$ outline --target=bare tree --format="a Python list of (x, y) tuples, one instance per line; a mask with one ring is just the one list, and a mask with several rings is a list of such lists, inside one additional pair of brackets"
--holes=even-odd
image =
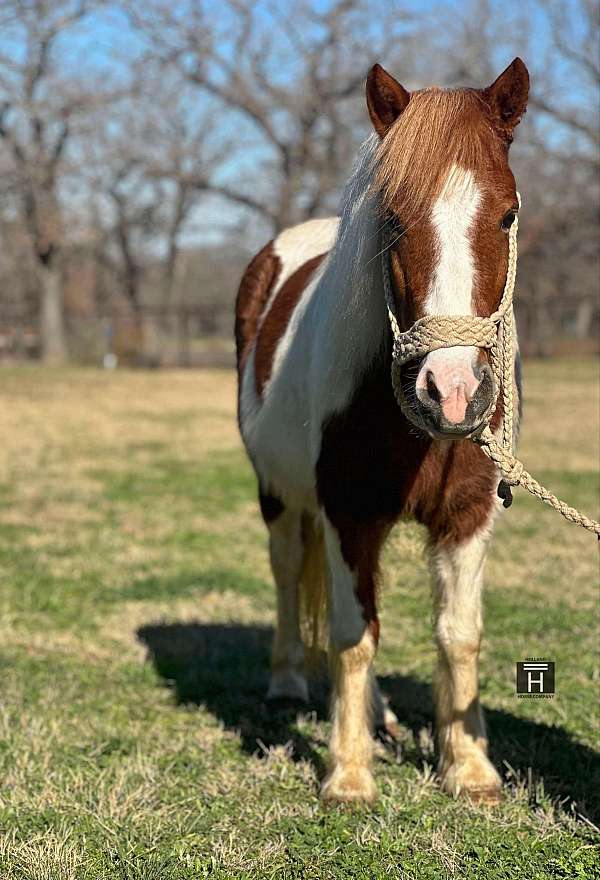
[(595, 0), (579, 0), (577, 4), (547, 0), (543, 4), (537, 3), (540, 14), (546, 14), (549, 27), (550, 41), (535, 70), (538, 75), (538, 88), (532, 93), (532, 106), (541, 111), (582, 141), (578, 153), (588, 153), (590, 160), (598, 166), (599, 158), (600, 136), (598, 96), (600, 91), (600, 6)]
[[(160, 262), (160, 306), (167, 307), (172, 303), (182, 236), (194, 208), (207, 189), (214, 170), (223, 160), (224, 150), (221, 140), (217, 149), (209, 144), (212, 122), (207, 113), (193, 111), (188, 90), (178, 79), (153, 78), (144, 71), (140, 71), (129, 98), (118, 105), (109, 117), (91, 118), (82, 136), (86, 152), (92, 159), (85, 174), (88, 192), (94, 208), (95, 224), (103, 227), (105, 244), (111, 244), (118, 253), (119, 273), (127, 299), (135, 311), (141, 307), (141, 285), (144, 265)], [(97, 207), (103, 201), (104, 209)]]
[(107, 99), (101, 88), (84, 88), (79, 77), (67, 76), (61, 68), (59, 56), (64, 42), (92, 10), (102, 5), (101, 0), (5, 0), (0, 11), (0, 25), (6, 38), (0, 51), (0, 141), (11, 162), (15, 198), (21, 220), (27, 232), (38, 275), (40, 292), (40, 326), (45, 361), (60, 362), (66, 358), (66, 346), (62, 292), (61, 263), (64, 255), (65, 225), (60, 195), (61, 180), (69, 142), (72, 138), (74, 122), (96, 104)]
[(204, 107), (198, 108), (197, 92), (171, 71), (153, 71), (139, 64), (132, 82), (131, 94), (109, 113), (89, 118), (87, 126), (80, 133), (89, 161), (84, 175), (88, 202), (88, 223), (95, 229), (96, 257), (110, 272), (129, 307), (134, 324), (138, 350), (153, 349), (152, 360), (161, 357), (161, 349), (173, 346), (176, 337), (183, 338), (187, 332), (187, 304), (183, 301), (181, 251), (184, 237), (198, 232), (198, 204), (209, 195), (209, 183), (229, 153), (227, 139), (219, 135), (210, 112)]
[(340, 186), (347, 175), (358, 140), (366, 131), (366, 120), (354, 112), (358, 100), (361, 106), (367, 69), (375, 59), (371, 46), (376, 43), (378, 56), (386, 54), (407, 25), (408, 16), (397, 4), (383, 5), (377, 17), (362, 0), (336, 0), (324, 9), (318, 3), (295, 3), (293, 19), (274, 3), (267, 11), (250, 2), (224, 0), (218, 18), (209, 13), (208, 6), (192, 2), (184, 15), (163, 0), (157, 0), (140, 10), (138, 3), (131, 6), (133, 20), (150, 41), (150, 56), (164, 65), (174, 65), (217, 108), (223, 128), (237, 127), (237, 147), (229, 176), (201, 181), (201, 186), (260, 217), (268, 229), (276, 231), (291, 224), (336, 209)]
[(182, 236), (190, 227), (194, 212), (203, 198), (211, 192), (212, 184), (224, 162), (228, 160), (232, 147), (231, 139), (218, 133), (215, 115), (209, 108), (197, 108), (196, 95), (177, 77), (150, 81), (147, 73), (144, 78), (146, 93), (146, 109), (140, 120), (140, 142), (138, 148), (138, 159), (148, 185), (160, 201), (161, 209), (160, 215), (162, 248), (160, 294), (161, 304), (165, 309), (173, 305), (176, 285)]

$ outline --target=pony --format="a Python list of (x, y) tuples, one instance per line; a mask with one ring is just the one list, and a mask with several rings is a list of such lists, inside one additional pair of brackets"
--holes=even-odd
[[(482, 633), (481, 591), (485, 556), (495, 517), (501, 506), (498, 469), (468, 437), (477, 430), (495, 395), (487, 351), (468, 345), (435, 350), (403, 369), (403, 393), (424, 427), (418, 431), (396, 403), (390, 379), (392, 340), (382, 284), (381, 254), (386, 250), (400, 330), (408, 329), (421, 315), (491, 315), (501, 299), (508, 263), (508, 230), (520, 207), (508, 156), (514, 130), (526, 110), (530, 79), (525, 64), (517, 57), (489, 87), (408, 91), (377, 63), (367, 75), (366, 103), (374, 131), (363, 144), (345, 192), (340, 218), (316, 219), (283, 231), (253, 258), (242, 277), (237, 298), (235, 327), (239, 386), (238, 417), (243, 442), (257, 476), (261, 512), (269, 534), (270, 560), (277, 593), (277, 617), (268, 700), (308, 700), (302, 608), (310, 609), (317, 630), (326, 615), (332, 683), (332, 725), (329, 767), (320, 791), (325, 801), (373, 801), (377, 794), (372, 769), (374, 723), (393, 728), (397, 720), (379, 692), (373, 669), (380, 631), (377, 608), (380, 551), (393, 525), (409, 517), (426, 526), (432, 580), (437, 663), (435, 693), (440, 785), (447, 793), (486, 802), (499, 800), (502, 780), (487, 755), (486, 729), (478, 696), (478, 658)], [(501, 394), (490, 424), (495, 433), (502, 428)], [(514, 395), (520, 396), (517, 362)]]

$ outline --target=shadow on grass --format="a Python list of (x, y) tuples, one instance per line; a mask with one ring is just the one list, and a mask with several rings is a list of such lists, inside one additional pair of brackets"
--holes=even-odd
[[(504, 710), (491, 708), (484, 705), (490, 748), (491, 760), (504, 777), (506, 763), (515, 771), (516, 777), (528, 784), (530, 802), (535, 805), (537, 782), (542, 781), (546, 794), (562, 803), (563, 810), (574, 804), (578, 812), (597, 824), (600, 820), (600, 754), (587, 746), (574, 740), (571, 734), (562, 728), (518, 716)], [(402, 724), (410, 728), (416, 736), (424, 726), (433, 725), (434, 714), (432, 689), (430, 685), (408, 676), (391, 675), (378, 678), (381, 689), (390, 699), (390, 704)]]
[[(138, 630), (138, 637), (146, 646), (158, 673), (173, 691), (177, 703), (203, 705), (227, 727), (239, 732), (243, 750), (252, 755), (262, 747), (292, 743), (294, 759), (307, 759), (313, 762), (320, 776), (323, 772), (323, 761), (310, 738), (299, 731), (296, 722), (297, 712), (292, 709), (276, 710), (264, 701), (268, 680), (270, 648), (273, 632), (270, 627), (192, 623), (147, 625)], [(535, 782), (543, 779), (545, 793), (567, 806), (574, 801), (578, 811), (597, 823), (600, 819), (600, 754), (577, 742), (564, 729), (517, 716), (503, 710), (486, 708), (492, 760), (502, 770), (506, 761), (521, 779), (530, 780), (531, 797), (535, 797)], [(411, 730), (416, 738), (423, 727), (432, 727), (434, 715), (431, 686), (411, 676), (390, 675), (379, 677), (379, 682), (401, 724)], [(327, 717), (327, 686), (318, 682), (311, 690), (312, 701), (308, 709), (320, 720)], [(423, 760), (418, 749), (406, 753), (405, 760), (418, 764)]]
[(243, 750), (251, 755), (269, 746), (291, 744), (293, 760), (309, 759), (322, 777), (325, 770), (322, 760), (311, 739), (300, 732), (296, 723), (298, 711), (311, 712), (320, 720), (327, 717), (327, 690), (324, 684), (314, 688), (314, 699), (310, 706), (274, 706), (264, 701), (267, 688), (273, 630), (269, 627), (255, 626), (207, 624), (162, 624), (144, 626), (138, 630), (138, 637), (146, 646), (157, 671), (173, 691), (177, 703), (203, 705), (229, 728), (239, 733)]

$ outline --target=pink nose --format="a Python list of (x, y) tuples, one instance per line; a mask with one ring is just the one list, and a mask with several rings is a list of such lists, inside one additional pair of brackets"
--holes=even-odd
[(441, 402), (442, 412), (448, 421), (457, 424), (463, 421), (465, 417), (467, 407), (472, 397), (463, 385), (452, 388), (447, 397), (443, 397)]
[(425, 377), (425, 393), (429, 400), (439, 404), (443, 415), (450, 424), (461, 424), (465, 419), (468, 405), (473, 398), (480, 384), (480, 379), (474, 373), (470, 366), (455, 365), (451, 364), (447, 366), (437, 364), (435, 369), (427, 369)]

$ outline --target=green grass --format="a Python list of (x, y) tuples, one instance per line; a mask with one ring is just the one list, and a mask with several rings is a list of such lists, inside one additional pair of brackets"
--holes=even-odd
[[(264, 703), (275, 602), (252, 473), (239, 444), (234, 419), (235, 386), (231, 373), (143, 373), (4, 370), (0, 392), (4, 431), (0, 460), (0, 772), (0, 877), (4, 880), (255, 878), (508, 878), (599, 878), (600, 766), (598, 751), (598, 581), (596, 541), (520, 491), (499, 524), (487, 568), (481, 686), (494, 762), (506, 779), (503, 805), (487, 810), (444, 796), (436, 786), (431, 681), (435, 656), (431, 633), (431, 607), (421, 531), (411, 524), (396, 529), (386, 550), (378, 676), (402, 723), (400, 740), (379, 745), (375, 771), (381, 797), (375, 808), (323, 808), (317, 794), (328, 751), (327, 683), (316, 681), (309, 711), (273, 713)], [(526, 402), (522, 457), (529, 470), (552, 490), (592, 515), (597, 509), (598, 414), (589, 405), (598, 398), (596, 366), (583, 363), (526, 363)], [(514, 693), (514, 661), (529, 656), (548, 656), (558, 664), (555, 700), (518, 700)]]

